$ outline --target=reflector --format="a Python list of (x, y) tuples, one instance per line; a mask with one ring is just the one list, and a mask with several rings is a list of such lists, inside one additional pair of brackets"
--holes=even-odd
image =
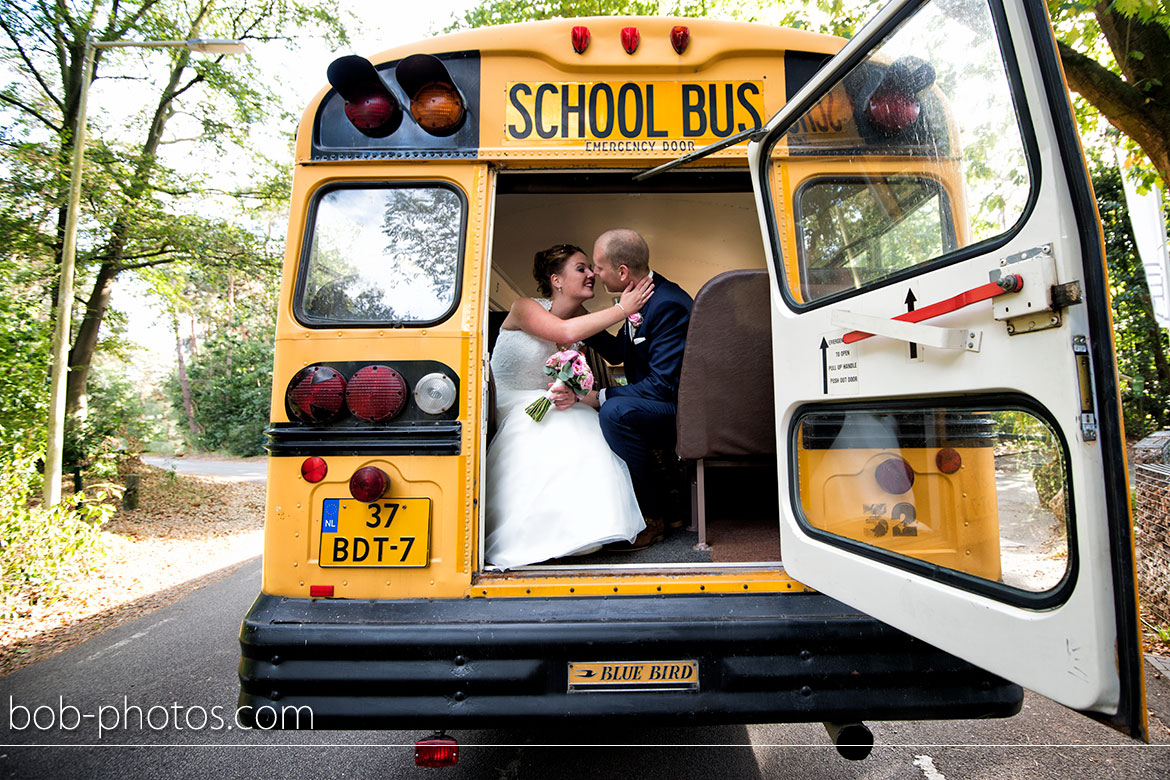
[(456, 765), (458, 761), (458, 744), (456, 740), (444, 737), (438, 737), (416, 741), (415, 762), (418, 767), (437, 768)]
[(302, 476), (307, 482), (314, 483), (320, 482), (326, 476), (328, 469), (326, 461), (322, 458), (317, 456), (308, 457), (302, 464), (301, 469)]
[(309, 594), (311, 598), (332, 598), (334, 594), (334, 585), (310, 585)]
[(398, 103), (382, 81), (372, 63), (358, 55), (349, 55), (336, 60), (327, 68), (327, 79), (345, 101), (344, 109), (347, 117), (357, 130), (365, 135), (377, 138), (386, 137), (395, 131), (401, 123), (402, 113)]
[(351, 377), (346, 390), (346, 401), (353, 415), (369, 422), (378, 422), (392, 418), (402, 410), (406, 400), (406, 384), (402, 376), (395, 369), (382, 365), (373, 365), (362, 368)]
[(290, 382), (286, 392), (286, 398), (288, 406), (293, 415), (304, 422), (312, 424), (322, 424), (336, 418), (344, 407), (344, 399), (346, 384), (344, 377), (334, 369), (325, 366), (313, 365), (304, 368), (297, 373)]
[(351, 494), (356, 500), (366, 503), (375, 501), (385, 494), (389, 486), (389, 478), (382, 470), (372, 466), (368, 466), (359, 469), (352, 475), (349, 485)]
[(952, 474), (958, 471), (962, 463), (961, 455), (956, 449), (950, 448), (945, 448), (936, 453), (936, 465), (940, 471), (946, 474)]
[(898, 495), (908, 492), (913, 485), (915, 476), (911, 466), (901, 458), (889, 458), (880, 464), (875, 471), (875, 477), (878, 484), (881, 489), (891, 494)]

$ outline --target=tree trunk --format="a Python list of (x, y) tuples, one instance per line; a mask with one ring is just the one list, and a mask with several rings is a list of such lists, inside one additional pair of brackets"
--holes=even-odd
[(173, 324), (176, 340), (176, 351), (178, 375), (182, 398), (190, 432), (194, 436), (200, 433), (200, 428), (195, 418), (190, 386), (186, 371), (180, 333), (178, 315), (173, 315)]
[(100, 266), (74, 342), (69, 354), (69, 371), (66, 388), (66, 415), (84, 419), (87, 412), (87, 380), (93, 357), (96, 351), (101, 324), (108, 307), (113, 285), (119, 270), (113, 263), (107, 262)]

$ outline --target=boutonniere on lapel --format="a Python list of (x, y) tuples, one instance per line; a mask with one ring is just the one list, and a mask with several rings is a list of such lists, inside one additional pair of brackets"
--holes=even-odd
[(627, 317), (627, 333), (632, 342), (636, 345), (645, 341), (645, 337), (640, 337), (636, 336), (638, 328), (643, 324), (643, 317), (641, 313), (637, 312)]

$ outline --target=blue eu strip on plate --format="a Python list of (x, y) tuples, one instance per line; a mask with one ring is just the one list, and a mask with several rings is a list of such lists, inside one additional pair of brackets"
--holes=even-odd
[(323, 501), (322, 524), (322, 531), (326, 533), (337, 533), (338, 527), (339, 499), (326, 499)]

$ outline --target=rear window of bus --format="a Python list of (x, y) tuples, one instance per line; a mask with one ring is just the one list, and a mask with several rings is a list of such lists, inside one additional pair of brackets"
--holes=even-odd
[(331, 187), (318, 194), (311, 205), (294, 310), (302, 323), (309, 326), (362, 325), (426, 326), (449, 318), (457, 305), (466, 211), (465, 200), (455, 188), (439, 183), (415, 183), (398, 185), (344, 185)]

